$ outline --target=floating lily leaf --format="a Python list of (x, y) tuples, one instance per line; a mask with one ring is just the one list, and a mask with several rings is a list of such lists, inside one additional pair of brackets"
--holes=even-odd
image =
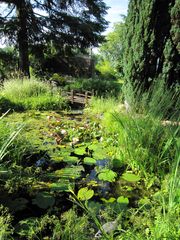
[(140, 179), (141, 178), (137, 175), (130, 173), (126, 172), (128, 173), (124, 173), (122, 176), (123, 179), (129, 182), (138, 182)]
[(51, 157), (52, 161), (56, 162), (60, 162), (63, 161), (64, 158), (61, 156), (55, 154), (51, 155)]
[(73, 167), (65, 168), (55, 171), (55, 175), (62, 178), (71, 179), (75, 179), (81, 177), (81, 172), (85, 170), (84, 169), (83, 166), (75, 166)]
[(73, 156), (69, 156), (66, 158), (64, 158), (64, 162), (72, 164), (74, 164), (78, 163), (79, 160), (78, 157)]
[(88, 146), (88, 149), (91, 150), (95, 151), (102, 146), (99, 145), (101, 144), (96, 143), (94, 144), (92, 144)]
[(39, 192), (36, 196), (35, 200), (34, 198), (32, 202), (34, 203), (33, 204), (37, 205), (39, 208), (46, 209), (53, 206), (55, 202), (55, 199), (50, 193), (46, 192)]
[(88, 200), (92, 198), (94, 194), (94, 191), (90, 189), (89, 190), (86, 186), (85, 188), (81, 188), (78, 192), (77, 196), (79, 200), (84, 201)]
[(112, 203), (116, 201), (116, 200), (117, 199), (112, 197), (108, 199), (102, 198), (101, 199), (102, 201), (106, 203)]
[(119, 205), (121, 209), (126, 209), (128, 204), (129, 204), (129, 199), (123, 196), (121, 196), (117, 198), (117, 202)]
[(94, 158), (98, 160), (106, 158), (106, 151), (104, 149), (100, 148), (98, 148), (98, 149), (94, 151), (93, 155), (93, 159)]
[(78, 149), (77, 147), (74, 151), (75, 154), (82, 156), (86, 154), (86, 147), (79, 147)]
[(96, 160), (94, 158), (86, 157), (84, 159), (84, 164), (88, 165), (92, 165), (96, 164)]
[[(64, 191), (69, 191), (70, 184), (68, 180), (62, 181), (61, 179), (61, 182), (51, 183), (49, 187), (51, 191), (63, 192)], [(72, 186), (71, 187), (72, 189)]]
[(111, 182), (114, 182), (116, 177), (117, 177), (117, 173), (109, 169), (103, 169), (98, 175), (99, 180)]

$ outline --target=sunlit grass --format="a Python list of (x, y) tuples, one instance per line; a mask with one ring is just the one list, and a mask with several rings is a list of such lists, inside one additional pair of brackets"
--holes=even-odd
[(52, 87), (48, 84), (34, 79), (28, 80), (30, 79), (12, 79), (14, 80), (5, 81), (3, 86), (1, 90), (0, 99), (2, 111), (4, 111), (8, 109), (9, 108), (16, 110), (22, 111), (23, 110), (35, 109), (42, 110), (47, 110), (60, 109), (65, 107), (65, 101), (58, 90), (56, 89), (52, 89)]

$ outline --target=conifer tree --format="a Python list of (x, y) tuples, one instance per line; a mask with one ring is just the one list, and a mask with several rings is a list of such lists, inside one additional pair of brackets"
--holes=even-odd
[(180, 59), (180, 36), (179, 32), (180, 22), (180, 0), (130, 0), (129, 5), (128, 14), (126, 20), (126, 27), (124, 35), (124, 73), (127, 81), (137, 81), (137, 83), (143, 84), (145, 89), (148, 89), (154, 79), (163, 78), (170, 85), (179, 81)]
[[(0, 0), (0, 37), (4, 37), (7, 41), (17, 45), (19, 52), (19, 65), (20, 69), (25, 75), (29, 76), (29, 46), (37, 44), (45, 44), (48, 42), (54, 42), (60, 47), (66, 46), (84, 48), (91, 46), (95, 46), (104, 39), (103, 38), (100, 33), (104, 31), (107, 24), (106, 20), (104, 18), (107, 8), (103, 0)], [(5, 6), (5, 10), (2, 10), (2, 6)]]

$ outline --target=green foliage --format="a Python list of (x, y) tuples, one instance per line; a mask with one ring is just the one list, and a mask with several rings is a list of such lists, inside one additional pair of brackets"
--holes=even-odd
[(101, 114), (103, 114), (109, 112), (113, 112), (117, 110), (118, 108), (118, 100), (112, 97), (106, 98), (101, 98), (93, 97), (90, 102), (89, 106), (86, 107), (85, 112), (89, 114), (98, 115), (99, 115), (100, 118)]
[(16, 227), (16, 232), (19, 236), (23, 237), (27, 237), (27, 239), (35, 239), (37, 236), (38, 228), (39, 222), (38, 224), (38, 220), (39, 219), (31, 217), (33, 218), (29, 218), (19, 221), (18, 225)]
[(8, 210), (1, 205), (0, 206), (0, 227), (1, 225), (0, 230), (0, 238), (1, 240), (12, 239), (13, 227), (11, 226), (12, 218), (10, 214), (9, 215)]
[(163, 119), (173, 119), (178, 120), (179, 114), (179, 107), (180, 103), (179, 90), (178, 85), (174, 85), (170, 88), (168, 87), (167, 82), (166, 82), (161, 78), (154, 80), (154, 81), (148, 91), (144, 92), (144, 89), (143, 84), (138, 85), (135, 83), (128, 82), (124, 84), (122, 90), (124, 97), (126, 101), (129, 105), (129, 107), (128, 111), (131, 112), (138, 113), (150, 116), (154, 118)]
[(87, 79), (85, 78), (81, 78), (73, 79), (75, 80), (71, 83), (65, 85), (64, 89), (69, 91), (70, 90), (87, 91), (91, 91), (93, 90), (96, 95), (99, 96), (118, 96), (119, 93), (121, 89), (121, 84), (117, 82), (118, 81), (112, 79), (112, 77), (103, 79), (99, 78), (91, 78)]
[[(100, 42), (102, 42), (104, 38), (100, 33), (106, 29), (107, 22), (104, 18), (107, 8), (106, 4), (102, 0), (96, 1), (80, 2), (82, 1), (63, 1), (61, 4), (54, 0), (42, 2), (37, 0), (35, 4), (33, 0), (29, 1), (11, 2), (11, 4), (3, 0), (5, 11), (2, 12), (0, 20), (0, 37), (4, 38), (12, 44), (16, 45), (18, 42), (19, 58), (19, 68), (25, 76), (29, 76), (29, 49), (37, 48), (47, 44), (56, 48), (67, 49), (71, 49), (75, 48), (84, 49), (91, 46), (95, 46)], [(42, 16), (37, 12), (38, 8), (42, 12)], [(78, 11), (74, 12), (74, 10), (78, 6)], [(48, 28), (48, 32), (44, 29)], [(43, 15), (46, 16), (44, 19)]]
[(65, 102), (58, 91), (56, 89), (52, 89), (52, 87), (46, 83), (41, 82), (34, 79), (30, 80), (26, 79), (22, 80), (18, 79), (14, 79), (16, 80), (5, 81), (0, 95), (1, 109), (2, 112), (7, 110), (12, 107), (14, 110), (18, 110), (20, 111), (30, 109), (34, 109), (45, 110), (49, 109), (53, 110), (58, 108), (59, 109), (65, 107)]
[(112, 76), (116, 77), (118, 79), (122, 77), (123, 75), (123, 68), (122, 70), (123, 64), (123, 41), (124, 27), (124, 23), (115, 23), (112, 33), (111, 31), (106, 37), (106, 42), (103, 43), (100, 48), (100, 54), (98, 57), (98, 62), (96, 66), (96, 68), (104, 77)]
[(59, 73), (54, 73), (50, 79), (50, 81), (53, 81), (57, 83), (58, 85), (63, 86), (65, 83), (65, 78), (58, 74)]
[(113, 79), (115, 75), (115, 73), (116, 73), (114, 68), (111, 65), (109, 61), (105, 59), (106, 60), (102, 59), (104, 60), (99, 60), (97, 64), (96, 65), (96, 69), (99, 73), (100, 71), (101, 76), (104, 78), (109, 79), (107, 78), (111, 78)]
[(63, 214), (61, 218), (61, 222), (60, 223), (55, 225), (55, 227), (53, 231), (53, 235), (52, 239), (54, 240), (59, 239), (70, 240), (75, 240), (73, 239), (81, 240), (79, 239), (85, 240), (89, 238), (89, 236), (92, 236), (92, 229), (87, 226), (89, 225), (88, 216), (84, 214), (81, 216), (77, 216), (77, 212), (73, 208)]
[(0, 51), (0, 80), (6, 79), (10, 77), (9, 76), (13, 74), (13, 73), (17, 68), (17, 53), (15, 49), (13, 48), (5, 47), (7, 48), (1, 48)]
[(101, 180), (111, 182), (115, 182), (116, 176), (117, 178), (117, 173), (109, 169), (104, 169), (100, 171), (98, 175), (99, 180)]
[(163, 77), (166, 82), (171, 85), (179, 81), (178, 71), (179, 73), (179, 62), (178, 43), (177, 38), (179, 30), (178, 31), (179, 13), (179, 0), (172, 2), (171, 0), (167, 0), (162, 9), (161, 3), (157, 0), (153, 1), (147, 0), (140, 2), (133, 0), (129, 1), (129, 9), (125, 24), (124, 43), (124, 66), (125, 80), (142, 84), (144, 85), (144, 89), (148, 89), (154, 79)]
[(127, 181), (132, 182), (136, 182), (140, 180), (140, 177), (137, 175), (127, 172), (125, 173), (123, 173), (122, 178)]
[(85, 188), (81, 188), (78, 192), (77, 197), (80, 201), (86, 201), (92, 198), (94, 194), (94, 191), (90, 189), (89, 190), (86, 186)]

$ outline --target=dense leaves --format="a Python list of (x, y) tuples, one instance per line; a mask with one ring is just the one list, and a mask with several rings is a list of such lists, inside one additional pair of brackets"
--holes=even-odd
[(43, 44), (44, 45), (48, 42), (52, 42), (60, 48), (65, 48), (68, 44), (68, 48), (77, 47), (85, 48), (91, 46), (95, 46), (104, 39), (100, 34), (100, 33), (105, 30), (107, 23), (104, 18), (107, 8), (105, 4), (102, 0), (94, 1), (96, 0), (89, 0), (83, 1), (79, 0), (73, 1), (38, 1), (40, 0), (32, 1), (23, 0), (17, 1), (4, 0), (2, 6), (3, 11), (0, 15), (0, 36), (5, 38), (5, 40), (19, 46), (19, 61), (20, 69), (27, 75), (29, 75), (29, 70), (28, 47), (31, 45)]
[(148, 0), (140, 1), (130, 0), (128, 15), (126, 19), (126, 30), (124, 36), (125, 47), (124, 62), (124, 71), (126, 80), (135, 81), (144, 84), (145, 88), (149, 87), (151, 81), (155, 78), (164, 78), (170, 85), (178, 81), (178, 73), (180, 69), (179, 58), (180, 60), (178, 43), (179, 35), (178, 31), (179, 17), (179, 0), (155, 1)]

